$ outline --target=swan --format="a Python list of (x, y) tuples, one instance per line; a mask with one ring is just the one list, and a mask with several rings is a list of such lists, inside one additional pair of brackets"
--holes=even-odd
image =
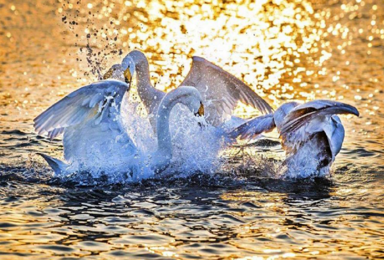
[[(258, 95), (248, 86), (241, 81), (218, 66), (200, 57), (194, 56), (192, 59), (192, 66), (188, 74), (180, 86), (193, 86), (199, 91), (202, 97), (205, 108), (205, 121), (212, 126), (224, 128), (224, 123), (231, 119), (231, 116), (239, 100), (240, 101), (257, 109), (264, 114), (270, 113), (273, 111), (270, 105)], [(156, 133), (156, 112), (162, 99), (166, 93), (153, 87), (150, 80), (149, 68), (149, 64), (145, 54), (138, 50), (132, 50), (123, 60), (120, 67), (116, 64), (110, 68), (104, 76), (103, 79), (112, 78), (131, 82), (134, 74), (136, 73), (136, 83), (139, 96), (147, 111), (152, 128)], [(241, 122), (238, 118), (232, 117), (233, 122)]]
[(124, 128), (120, 111), (122, 100), (130, 85), (118, 80), (111, 79), (99, 81), (83, 87), (69, 94), (34, 119), (34, 129), (40, 135), (47, 134), (50, 139), (64, 132), (63, 142), (65, 162), (59, 160), (44, 154), (40, 154), (52, 168), (57, 176), (67, 175), (77, 171), (85, 171), (95, 174), (106, 172), (113, 174), (128, 173), (134, 178), (144, 178), (162, 171), (167, 168), (172, 157), (172, 148), (169, 127), (169, 117), (172, 109), (178, 104), (184, 105), (196, 116), (204, 116), (204, 109), (200, 93), (193, 87), (186, 86), (180, 87), (164, 95), (157, 111), (157, 150), (148, 156), (137, 147)]
[[(270, 105), (245, 84), (235, 77), (214, 64), (200, 57), (194, 56), (192, 60), (192, 66), (187, 76), (180, 86), (186, 85), (195, 87), (201, 94), (205, 110), (204, 120), (198, 120), (187, 115), (188, 111), (181, 106), (177, 106), (172, 113), (170, 121), (172, 141), (175, 155), (169, 170), (173, 169), (188, 174), (194, 169), (203, 172), (212, 172), (224, 162), (218, 154), (221, 150), (231, 144), (235, 140), (227, 134), (245, 120), (231, 115), (238, 102), (242, 102), (258, 109), (265, 114), (273, 111)], [(121, 64), (116, 64), (104, 74), (104, 79), (112, 78), (130, 83), (135, 75), (138, 96), (147, 112), (149, 120), (145, 120), (136, 113), (137, 102), (130, 102), (124, 107), (133, 112), (128, 120), (140, 121), (142, 129), (146, 129), (142, 135), (138, 136), (132, 135), (137, 143), (146, 142), (156, 134), (156, 113), (161, 99), (166, 93), (155, 88), (151, 83), (149, 72), (149, 64), (145, 54), (137, 50), (133, 50), (122, 60)], [(196, 130), (198, 124), (203, 125), (203, 129)]]
[(247, 139), (256, 137), (264, 132), (269, 132), (276, 128), (280, 135), (283, 148), (286, 152), (287, 158), (283, 163), (280, 173), (283, 177), (290, 178), (322, 177), (326, 175), (335, 159), (336, 155), (340, 152), (344, 138), (345, 131), (341, 121), (337, 114), (351, 114), (359, 116), (358, 110), (353, 106), (340, 102), (325, 100), (317, 100), (301, 104), (297, 102), (288, 102), (279, 107), (274, 113), (252, 119), (236, 128), (231, 134), (238, 136), (242, 139)]

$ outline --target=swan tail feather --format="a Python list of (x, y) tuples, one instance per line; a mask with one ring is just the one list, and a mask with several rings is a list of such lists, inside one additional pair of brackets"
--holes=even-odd
[(58, 159), (54, 158), (42, 153), (36, 153), (39, 155), (43, 157), (49, 165), (54, 171), (56, 175), (60, 175), (64, 172), (67, 167), (67, 164)]

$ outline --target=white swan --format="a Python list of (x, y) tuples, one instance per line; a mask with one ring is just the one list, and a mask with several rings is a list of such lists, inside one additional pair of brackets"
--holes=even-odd
[(334, 161), (337, 154), (340, 152), (344, 138), (345, 131), (340, 119), (336, 114), (351, 114), (359, 116), (358, 110), (354, 107), (344, 103), (334, 101), (322, 100), (316, 100), (301, 105), (296, 102), (292, 102), (286, 103), (279, 107), (274, 113), (252, 119), (238, 127), (232, 134), (235, 136), (239, 136), (243, 139), (248, 138), (253, 138), (264, 132), (272, 131), (276, 127), (282, 141), (282, 145), (288, 156), (284, 162), (281, 171), (284, 177), (296, 178), (299, 177), (303, 178), (311, 176), (323, 176), (327, 174), (331, 165)]
[(157, 136), (158, 146), (156, 152), (148, 156), (141, 153), (139, 148), (134, 144), (123, 126), (120, 112), (121, 102), (125, 94), (129, 89), (129, 85), (123, 82), (115, 80), (105, 80), (82, 87), (71, 93), (53, 105), (40, 115), (34, 119), (34, 126), (39, 135), (47, 133), (50, 139), (64, 132), (64, 156), (66, 163), (43, 154), (41, 154), (58, 176), (80, 170), (88, 171), (92, 173), (108, 172), (115, 173), (128, 173), (136, 178), (141, 178), (164, 170), (169, 164), (172, 157), (172, 148), (169, 127), (169, 118), (172, 108), (179, 103), (185, 106), (196, 115), (204, 115), (201, 95), (195, 88), (186, 86), (178, 88), (170, 92), (162, 98), (157, 113)]
[[(213, 172), (223, 161), (217, 154), (234, 140), (229, 138), (228, 133), (245, 120), (231, 116), (235, 107), (239, 101), (257, 108), (264, 113), (268, 113), (273, 110), (268, 104), (243, 82), (214, 64), (200, 57), (193, 57), (192, 66), (187, 76), (181, 85), (192, 85), (200, 92), (204, 103), (206, 124), (188, 116), (183, 106), (178, 106), (172, 113), (170, 121), (170, 127), (175, 156), (169, 171), (180, 171), (188, 174), (196, 169), (203, 172)], [(136, 85), (139, 96), (148, 114), (149, 124), (134, 112), (129, 120), (140, 121), (142, 129), (146, 129), (145, 133), (139, 137), (131, 135), (135, 142), (140, 143), (147, 142), (156, 132), (155, 115), (161, 99), (166, 93), (153, 87), (150, 80), (148, 60), (142, 52), (134, 50), (123, 59), (121, 66), (115, 65), (104, 75), (105, 79), (110, 77), (127, 82), (131, 82), (133, 76), (136, 72)], [(136, 112), (136, 105), (133, 101), (126, 108), (131, 111)], [(201, 122), (205, 125), (204, 129), (195, 130)]]
[[(225, 122), (230, 119), (234, 109), (239, 101), (258, 109), (264, 114), (269, 113), (273, 111), (270, 105), (245, 84), (243, 82), (216, 65), (208, 61), (203, 58), (194, 56), (192, 66), (188, 74), (180, 86), (193, 86), (199, 91), (202, 97), (205, 108), (205, 118), (208, 123), (216, 127), (221, 126)], [(121, 80), (125, 77), (125, 81), (130, 82), (135, 72), (137, 73), (136, 80), (139, 95), (148, 113), (149, 119), (155, 133), (156, 131), (156, 121), (155, 116), (161, 100), (166, 93), (153, 87), (150, 80), (148, 60), (144, 54), (137, 50), (133, 50), (123, 60), (120, 68), (116, 64), (104, 75), (104, 79), (109, 78), (113, 78)], [(124, 76), (121, 75), (125, 72)]]

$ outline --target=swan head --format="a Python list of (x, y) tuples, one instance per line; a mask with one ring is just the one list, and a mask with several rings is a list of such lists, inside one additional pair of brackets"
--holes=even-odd
[(174, 90), (175, 94), (175, 101), (176, 101), (186, 106), (195, 116), (199, 117), (203, 117), (204, 115), (204, 107), (201, 95), (199, 91), (196, 88), (188, 86), (181, 86)]
[(200, 92), (196, 88), (188, 86), (181, 86), (167, 93), (162, 100), (158, 108), (157, 115), (158, 120), (157, 121), (157, 129), (165, 129), (163, 124), (169, 124), (168, 120), (171, 112), (175, 106), (175, 105), (180, 104), (184, 106), (198, 118), (197, 120), (200, 126), (205, 125), (204, 112), (204, 107), (202, 98)]
[(120, 64), (115, 64), (103, 75), (102, 79), (104, 80), (109, 79), (123, 80), (122, 76), (123, 74), (124, 69), (123, 68)]
[(124, 70), (124, 76), (126, 83), (131, 82), (133, 76), (137, 69), (140, 73), (140, 71), (147, 70), (149, 69), (149, 66), (148, 61), (144, 53), (138, 50), (134, 50), (132, 51), (126, 55), (121, 64), (121, 65)]

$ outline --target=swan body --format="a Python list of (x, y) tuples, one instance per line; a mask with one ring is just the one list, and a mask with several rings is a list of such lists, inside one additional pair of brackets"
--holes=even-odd
[(234, 136), (239, 136), (243, 139), (256, 137), (262, 133), (271, 131), (276, 127), (282, 141), (282, 145), (287, 154), (287, 158), (284, 162), (280, 173), (285, 177), (295, 178), (299, 177), (304, 178), (312, 176), (316, 176), (321, 177), (326, 175), (337, 154), (340, 152), (344, 138), (345, 131), (341, 121), (337, 114), (351, 114), (359, 116), (358, 110), (354, 107), (340, 102), (324, 100), (317, 100), (302, 104), (292, 102), (286, 103), (279, 107), (274, 113), (252, 119), (236, 128), (233, 132)]
[(116, 80), (104, 80), (81, 88), (71, 93), (53, 105), (35, 119), (35, 130), (40, 134), (47, 133), (50, 139), (64, 132), (64, 138), (63, 142), (65, 163), (46, 155), (42, 155), (58, 176), (80, 170), (95, 173), (128, 173), (136, 178), (149, 176), (154, 173), (162, 171), (167, 168), (172, 157), (172, 148), (169, 127), (169, 114), (176, 104), (182, 104), (195, 114), (201, 115), (202, 99), (200, 94), (195, 88), (186, 86), (173, 90), (163, 97), (156, 115), (158, 128), (157, 137), (157, 150), (149, 155), (144, 154), (135, 144), (128, 134), (122, 122), (121, 109), (122, 98), (129, 89), (129, 84)]

